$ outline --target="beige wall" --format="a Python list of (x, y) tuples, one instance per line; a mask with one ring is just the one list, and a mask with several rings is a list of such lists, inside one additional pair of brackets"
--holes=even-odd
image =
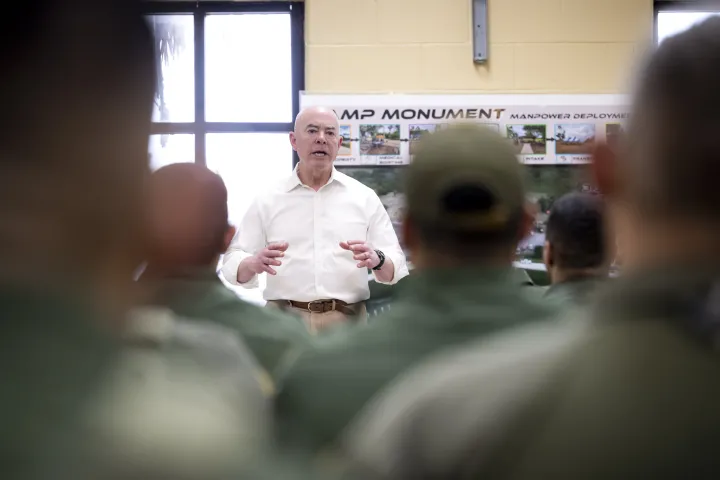
[(651, 41), (653, 28), (653, 0), (489, 0), (489, 64), (477, 67), (472, 61), (471, 0), (306, 0), (306, 86), (308, 91), (317, 93), (396, 92), (565, 93), (611, 93), (625, 91), (636, 58)]

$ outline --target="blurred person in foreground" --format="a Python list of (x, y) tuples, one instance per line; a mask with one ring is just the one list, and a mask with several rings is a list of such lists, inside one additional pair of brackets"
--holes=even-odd
[(547, 298), (567, 304), (583, 304), (592, 293), (609, 276), (610, 260), (612, 256), (609, 251), (605, 225), (604, 202), (600, 196), (587, 193), (570, 193), (555, 201), (548, 218), (543, 257), (552, 284), (545, 294)]
[(265, 370), (271, 373), (281, 364), (299, 351), (310, 347), (312, 338), (300, 318), (252, 305), (241, 300), (219, 280), (216, 270), (220, 256), (226, 251), (235, 233), (235, 228), (228, 224), (227, 190), (222, 179), (203, 165), (179, 163), (164, 167), (153, 173), (151, 180), (151, 242), (147, 264), (140, 281), (151, 293), (150, 304), (164, 306), (185, 317), (201, 318), (231, 329), (245, 342)]
[(512, 265), (517, 244), (527, 233), (533, 221), (526, 202), (521, 166), (506, 140), (482, 126), (460, 125), (424, 137), (406, 175), (407, 206), (403, 237), (414, 261), (415, 272), (405, 280), (389, 313), (378, 317), (366, 327), (339, 335), (323, 349), (301, 356), (283, 380), (277, 403), (280, 442), (313, 452), (332, 445), (344, 428), (378, 390), (389, 384), (402, 372), (429, 354), (526, 323), (536, 323), (553, 312), (531, 300), (520, 283)]
[[(0, 463), (4, 477), (16, 480), (157, 478), (200, 479), (216, 478), (234, 470), (243, 436), (256, 437), (240, 412), (251, 411), (256, 418), (261, 397), (247, 394), (247, 405), (231, 409), (220, 392), (213, 392), (207, 383), (186, 380), (180, 355), (173, 379), (164, 373), (171, 362), (155, 347), (176, 331), (171, 326), (181, 323), (172, 315), (146, 311), (149, 322), (142, 321), (143, 314), (127, 315), (138, 294), (131, 276), (143, 257), (145, 236), (144, 213), (148, 160), (147, 149), (155, 82), (153, 39), (138, 2), (130, 0), (43, 0), (18, 3), (0, 32), (0, 98), (4, 111), (0, 121), (0, 318), (0, 367), (5, 388), (0, 391)], [(225, 342), (211, 342), (218, 354), (232, 357), (234, 382), (242, 382), (242, 348)], [(206, 340), (229, 336), (211, 332), (192, 337)], [(142, 333), (128, 326), (136, 322), (154, 331)], [(129, 349), (122, 344), (130, 336), (138, 342)]]
[[(720, 192), (715, 183), (720, 174), (720, 152), (716, 144), (720, 105), (720, 18), (712, 18), (662, 42), (640, 76), (626, 141), (616, 161), (609, 148), (598, 146), (593, 167), (616, 228), (623, 229), (624, 275), (608, 283), (587, 309), (587, 322), (559, 322), (511, 333), (429, 362), (377, 400), (345, 440), (346, 451), (360, 466), (361, 478), (426, 479), (484, 478), (489, 479), (564, 478), (591, 480), (615, 478), (712, 479), (720, 478), (720, 409), (720, 359), (717, 348), (720, 320)], [(573, 312), (575, 320), (584, 314)]]
[(321, 107), (310, 107), (299, 113), (289, 139), (300, 160), (293, 172), (254, 200), (241, 223), (236, 237), (224, 258), (222, 272), (228, 282), (248, 288), (257, 288), (259, 274), (268, 273), (267, 286), (263, 293), (269, 307), (286, 310), (302, 317), (311, 331), (316, 332), (338, 325), (364, 323), (367, 318), (366, 301), (369, 297), (368, 270), (377, 282), (393, 285), (409, 274), (406, 261), (388, 214), (376, 193), (369, 187), (335, 169), (334, 163), (343, 140), (335, 111)]

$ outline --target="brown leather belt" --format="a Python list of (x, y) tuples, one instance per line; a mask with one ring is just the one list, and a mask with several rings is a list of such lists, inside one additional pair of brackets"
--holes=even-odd
[(338, 311), (346, 315), (354, 315), (355, 311), (350, 304), (343, 301), (330, 299), (328, 300), (319, 300), (308, 302), (287, 301), (290, 306), (307, 311), (311, 313), (324, 313), (334, 311)]

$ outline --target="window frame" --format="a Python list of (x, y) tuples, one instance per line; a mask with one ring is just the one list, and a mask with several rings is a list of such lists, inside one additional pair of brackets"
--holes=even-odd
[[(143, 3), (144, 15), (157, 15), (192, 14), (194, 23), (194, 87), (195, 109), (193, 122), (153, 122), (151, 135), (193, 134), (195, 139), (195, 163), (206, 165), (206, 134), (211, 133), (284, 133), (292, 131), (294, 121), (286, 122), (207, 122), (205, 116), (205, 74), (205, 19), (209, 14), (226, 13), (246, 14), (285, 13), (290, 14), (291, 32), (291, 68), (292, 110), (293, 120), (299, 111), (300, 92), (305, 89), (305, 56), (304, 27), (305, 5), (300, 1), (253, 1), (249, 2), (207, 1), (190, 2), (186, 1), (160, 1), (156, 0)], [(297, 164), (297, 155), (293, 151), (292, 165)]]
[(687, 0), (654, 0), (653, 35), (654, 45), (658, 45), (658, 17), (660, 12), (720, 12), (720, 8), (716, 0), (699, 0), (695, 1)]

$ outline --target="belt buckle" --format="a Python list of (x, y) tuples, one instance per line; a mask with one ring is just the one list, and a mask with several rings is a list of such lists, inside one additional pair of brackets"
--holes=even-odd
[[(317, 300), (308, 302), (307, 309), (309, 313), (326, 313), (324, 306), (325, 303), (331, 303), (331, 308), (329, 311), (336, 311), (336, 302), (333, 298), (333, 300)], [(319, 305), (322, 307), (317, 311), (313, 310), (312, 305)]]
[[(311, 313), (324, 313), (324, 308), (322, 308), (322, 306), (324, 302), (321, 300), (316, 300), (314, 301), (308, 302), (307, 307), (308, 312)], [(316, 311), (312, 309), (313, 305), (320, 305), (321, 307), (319, 311)]]

